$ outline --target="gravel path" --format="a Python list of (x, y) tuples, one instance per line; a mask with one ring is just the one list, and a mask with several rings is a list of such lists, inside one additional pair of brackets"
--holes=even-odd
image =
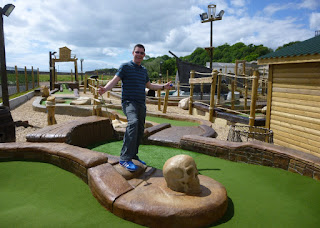
[[(14, 121), (28, 121), (28, 123), (35, 127), (28, 127), (26, 128), (22, 126), (16, 128), (16, 142), (26, 142), (26, 135), (43, 127), (47, 126), (47, 113), (35, 111), (33, 111), (32, 104), (36, 97), (33, 98), (10, 112)], [(228, 132), (228, 128), (225, 120), (221, 119), (216, 119), (215, 123), (213, 123), (213, 128), (218, 134), (218, 139), (222, 140), (226, 140)], [(167, 113), (186, 116), (189, 116), (188, 110), (184, 110), (175, 106), (168, 106)], [(67, 115), (60, 115), (56, 114), (55, 117), (58, 123), (62, 123), (77, 119), (82, 117), (71, 116)], [(158, 106), (149, 104), (147, 106), (147, 111), (158, 112)], [(192, 116), (198, 118), (207, 120), (207, 118), (201, 115)], [(80, 96), (86, 96), (91, 97), (87, 94), (80, 93)], [(113, 103), (120, 103), (120, 101), (116, 101), (112, 100)]]

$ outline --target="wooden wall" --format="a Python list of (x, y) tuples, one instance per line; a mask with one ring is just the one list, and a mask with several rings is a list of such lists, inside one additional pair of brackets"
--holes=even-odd
[(269, 72), (269, 81), (270, 82), (269, 92), (272, 88), (272, 93), (268, 93), (268, 109), (266, 127), (269, 127), (274, 133), (274, 142), (275, 144), (298, 150), (319, 156), (320, 156), (320, 62), (315, 63), (305, 63), (270, 65)]

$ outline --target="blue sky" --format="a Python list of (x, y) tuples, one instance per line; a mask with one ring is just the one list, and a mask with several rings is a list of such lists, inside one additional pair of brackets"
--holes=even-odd
[[(238, 42), (257, 45), (262, 44), (273, 49), (292, 41), (302, 41), (313, 37), (316, 30), (320, 30), (320, 0), (314, 0), (219, 0), (215, 1), (195, 0), (121, 0), (114, 1), (88, 0), (0, 0), (0, 7), (12, 2), (16, 7), (9, 17), (4, 17), (4, 24), (7, 66), (34, 67), (46, 72), (49, 68), (49, 51), (59, 51), (60, 47), (67, 46), (78, 59), (84, 59), (83, 65), (84, 71), (113, 67), (118, 68), (120, 64), (132, 59), (132, 48), (137, 42), (145, 45), (147, 55), (154, 57), (162, 55), (170, 55), (169, 50), (179, 56), (184, 56), (190, 54), (198, 47), (208, 47), (210, 43), (210, 23), (201, 23), (199, 14), (207, 11), (208, 4), (216, 4), (216, 14), (221, 10), (226, 11), (222, 20), (213, 22), (213, 46), (217, 46), (227, 43), (231, 45)], [(59, 71), (69, 72), (73, 67), (73, 63), (61, 63), (56, 65)], [(80, 60), (78, 64), (80, 73)]]

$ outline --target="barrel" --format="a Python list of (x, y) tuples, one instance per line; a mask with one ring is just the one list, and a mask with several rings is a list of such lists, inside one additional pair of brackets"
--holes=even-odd
[(15, 124), (11, 115), (11, 113), (8, 107), (2, 106), (0, 106), (0, 143), (9, 142), (15, 142), (16, 140), (15, 128)]

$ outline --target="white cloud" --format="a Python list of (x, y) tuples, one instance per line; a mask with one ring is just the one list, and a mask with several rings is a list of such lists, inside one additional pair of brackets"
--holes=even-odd
[(320, 6), (320, 4), (319, 0), (303, 0), (299, 5), (300, 8), (304, 8), (308, 9), (313, 10)]
[(310, 29), (319, 30), (320, 30), (320, 13), (312, 13), (310, 16)]
[(231, 5), (233, 5), (237, 7), (244, 7), (246, 4), (246, 0), (231, 0)]
[(271, 4), (267, 6), (263, 9), (263, 11), (265, 14), (265, 15), (270, 17), (271, 16), (277, 12), (280, 11), (287, 10), (295, 6), (295, 4), (291, 3), (284, 4), (278, 3), (273, 3), (275, 4)]
[[(205, 0), (161, 0), (141, 0), (135, 1), (125, 0), (109, 1), (93, 0), (89, 1), (83, 0), (57, 0), (53, 1), (47, 0), (17, 0), (13, 2), (16, 7), (9, 18), (4, 17), (4, 24), (7, 60), (7, 66), (19, 65), (19, 67), (30, 66), (38, 67), (43, 70), (48, 70), (48, 51), (58, 51), (60, 47), (67, 46), (72, 50), (72, 54), (84, 59), (84, 71), (108, 67), (118, 67), (122, 62), (127, 61), (131, 58), (131, 52), (134, 44), (141, 43), (145, 44), (149, 56), (169, 55), (169, 49), (180, 57), (189, 54), (197, 47), (208, 47), (210, 43), (210, 23), (200, 23), (199, 14), (207, 10), (209, 2)], [(240, 41), (245, 43), (262, 44), (269, 47), (274, 48), (291, 41), (303, 40), (311, 36), (315, 32), (302, 27), (294, 14), (290, 19), (271, 19), (270, 15), (280, 10), (288, 10), (293, 9), (292, 4), (272, 4), (264, 9), (264, 13), (260, 13), (260, 18), (248, 14), (248, 7), (252, 7), (249, 0), (218, 0), (214, 2), (217, 6), (217, 13), (221, 10), (225, 10), (224, 20), (213, 22), (213, 45), (217, 46), (226, 43), (233, 44)], [(319, 29), (319, 13), (315, 12), (310, 16), (310, 29)], [(318, 1), (306, 0), (295, 6), (307, 9), (318, 4)], [(69, 72), (70, 67), (67, 63), (65, 70)], [(62, 63), (60, 70), (64, 69)]]

